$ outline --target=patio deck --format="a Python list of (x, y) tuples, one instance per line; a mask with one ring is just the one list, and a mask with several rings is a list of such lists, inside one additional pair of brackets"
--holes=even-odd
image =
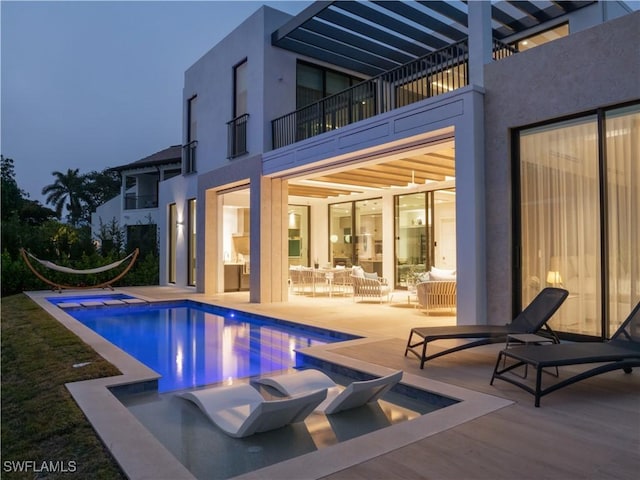
[[(417, 358), (402, 356), (410, 327), (455, 324), (453, 316), (427, 315), (407, 304), (407, 299), (398, 295), (387, 305), (354, 303), (352, 298), (313, 298), (291, 295), (288, 304), (249, 304), (246, 292), (208, 296), (188, 290), (168, 287), (136, 287), (122, 290), (132, 294), (155, 299), (182, 298), (201, 299), (228, 307), (379, 338), (377, 342), (336, 349), (336, 353), (420, 376), (511, 400), (511, 405), (388, 453), (325, 477), (332, 480), (347, 479), (407, 478), (416, 479), (538, 479), (542, 478), (569, 479), (588, 478), (633, 479), (640, 470), (640, 371), (627, 375), (620, 371), (612, 372), (578, 383), (543, 398), (541, 408), (534, 408), (532, 396), (509, 384), (497, 381), (494, 386), (488, 385), (500, 345), (488, 345), (437, 359), (420, 370)], [(567, 370), (577, 371), (581, 367), (568, 367)]]

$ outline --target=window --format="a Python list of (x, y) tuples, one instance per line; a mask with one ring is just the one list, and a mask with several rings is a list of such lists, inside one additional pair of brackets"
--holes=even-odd
[(640, 260), (637, 254), (637, 240), (640, 234), (640, 211), (639, 205), (640, 168), (638, 161), (640, 150), (640, 105), (634, 105), (539, 127), (519, 131), (519, 153), (521, 270), (520, 274), (522, 305), (527, 304), (544, 286), (561, 286), (570, 291), (569, 298), (555, 316), (553, 328), (573, 334), (605, 337), (616, 329), (640, 298)]
[(169, 204), (168, 221), (168, 283), (176, 283), (177, 255), (178, 220), (177, 213), (177, 207), (175, 203)]
[(188, 199), (188, 206), (188, 263), (187, 267), (188, 271), (188, 285), (192, 286), (196, 286), (196, 210), (196, 199)]
[[(373, 103), (370, 101), (373, 94), (367, 84), (359, 91), (333, 97), (330, 102), (323, 102), (319, 106), (314, 104), (324, 98), (338, 93), (363, 81), (362, 79), (340, 72), (301, 62), (297, 63), (296, 94), (296, 139), (301, 140), (348, 124), (358, 119), (366, 118), (365, 113), (370, 116)], [(354, 100), (353, 95), (357, 96), (356, 106), (351, 105)]]
[(244, 114), (248, 113), (248, 106), (247, 99), (248, 95), (247, 66), (247, 58), (242, 61), (233, 68), (234, 82), (234, 105), (233, 116), (234, 118)]
[(569, 35), (569, 27), (568, 23), (564, 23), (564, 24), (531, 36), (524, 38), (517, 42), (517, 49), (521, 52), (541, 45), (546, 43)]
[(233, 67), (233, 94), (234, 98), (233, 105), (233, 117), (231, 121), (227, 122), (228, 134), (228, 147), (227, 158), (232, 159), (236, 157), (247, 153), (247, 124), (249, 115), (248, 112), (248, 67), (247, 58)]
[(296, 76), (296, 109), (302, 108), (320, 100), (325, 97), (332, 95), (346, 89), (363, 81), (363, 79), (344, 73), (322, 67), (301, 62), (298, 62)]
[(193, 96), (188, 100), (187, 109), (187, 143), (183, 148), (184, 173), (192, 173), (197, 171), (196, 166), (197, 129), (197, 122), (196, 118), (197, 106), (197, 96)]

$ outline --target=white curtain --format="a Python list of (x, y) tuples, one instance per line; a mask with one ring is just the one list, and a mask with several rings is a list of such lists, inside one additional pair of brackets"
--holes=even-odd
[(608, 251), (608, 269), (609, 291), (608, 297), (610, 321), (609, 336), (617, 329), (640, 299), (640, 106), (636, 105), (608, 112), (605, 118), (606, 138), (607, 185)]
[(595, 115), (579, 119), (522, 131), (520, 137), (521, 185), (521, 208), (523, 307), (545, 286), (559, 286), (568, 289), (571, 295), (552, 320), (551, 325), (561, 331), (596, 335), (600, 335), (600, 238), (597, 123)]

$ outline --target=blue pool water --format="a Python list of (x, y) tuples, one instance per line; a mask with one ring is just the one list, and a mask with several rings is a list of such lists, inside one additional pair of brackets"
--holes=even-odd
[(287, 322), (237, 312), (190, 301), (183, 301), (139, 306), (127, 306), (67, 309), (69, 314), (161, 375), (158, 387), (160, 393), (225, 381), (231, 379), (260, 375), (289, 368), (296, 365), (295, 349), (355, 338), (332, 331), (300, 326)]

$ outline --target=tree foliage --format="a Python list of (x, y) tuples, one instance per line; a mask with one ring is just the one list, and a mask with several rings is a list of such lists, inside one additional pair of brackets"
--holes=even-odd
[[(91, 211), (121, 191), (118, 173), (108, 170), (81, 175), (78, 169), (68, 169), (66, 173), (54, 172), (55, 182), (43, 189), (43, 193), (48, 195), (47, 202), (54, 204), (58, 213), (28, 198), (27, 194), (20, 189), (16, 181), (13, 160), (2, 156), (1, 161), (2, 214), (1, 237), (2, 252), (1, 259), (2, 297), (27, 290), (37, 290), (48, 287), (30, 271), (20, 256), (20, 249), (24, 248), (37, 257), (77, 269), (86, 269), (111, 263), (123, 257), (136, 248), (140, 248), (141, 254), (132, 270), (117, 285), (157, 285), (159, 280), (159, 258), (157, 240), (157, 226), (149, 219), (148, 224), (128, 227), (127, 232), (113, 219), (108, 225), (101, 225), (95, 242), (89, 225)], [(65, 284), (78, 285), (82, 282), (92, 284), (112, 278), (113, 272), (106, 273), (107, 278), (84, 276), (80, 279), (73, 275), (50, 271), (42, 271), (45, 276)], [(58, 221), (64, 208), (68, 209), (68, 224)]]
[(4, 220), (9, 218), (13, 215), (17, 214), (22, 204), (23, 198), (25, 196), (24, 192), (20, 190), (15, 179), (15, 173), (13, 160), (0, 155), (1, 185), (1, 197), (2, 219)]
[(66, 173), (58, 171), (51, 172), (56, 180), (43, 188), (42, 194), (47, 195), (46, 201), (54, 207), (58, 217), (61, 218), (64, 210), (68, 211), (67, 220), (74, 225), (87, 225), (91, 223), (91, 213), (99, 206), (120, 193), (121, 181), (119, 173), (111, 169), (106, 169), (100, 172), (92, 171), (86, 174), (80, 174), (79, 169), (68, 169)]
[(90, 223), (90, 214), (99, 206), (103, 204), (107, 201), (120, 194), (121, 185), (122, 181), (120, 175), (117, 171), (110, 169), (106, 169), (100, 172), (94, 170), (84, 176), (85, 184), (85, 199), (87, 206), (84, 216), (89, 216), (88, 220)]
[(58, 171), (51, 172), (55, 178), (55, 182), (42, 188), (42, 194), (46, 196), (46, 202), (54, 207), (58, 218), (62, 218), (62, 213), (65, 208), (68, 210), (68, 221), (73, 225), (78, 225), (82, 218), (82, 203), (86, 202), (85, 195), (85, 181), (83, 176), (79, 174), (79, 169), (68, 169), (66, 173)]
[(18, 187), (15, 177), (14, 163), (12, 159), (0, 155), (1, 163), (1, 204), (2, 220), (5, 221), (15, 217), (20, 221), (32, 225), (39, 225), (57, 217), (55, 212), (36, 201), (29, 199), (28, 194)]

